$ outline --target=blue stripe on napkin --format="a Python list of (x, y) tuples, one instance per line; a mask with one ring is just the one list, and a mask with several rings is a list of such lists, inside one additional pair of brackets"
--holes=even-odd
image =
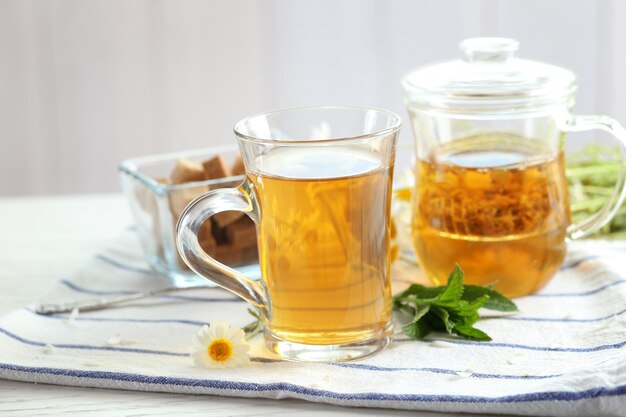
[(221, 390), (262, 392), (267, 391), (302, 394), (310, 397), (333, 398), (351, 400), (393, 401), (426, 402), (488, 403), (505, 403), (561, 401), (574, 401), (589, 398), (622, 395), (626, 394), (626, 384), (610, 388), (602, 387), (597, 387), (580, 391), (559, 391), (539, 392), (495, 397), (441, 394), (437, 395), (364, 393), (346, 394), (325, 390), (315, 389), (293, 384), (281, 382), (265, 384), (224, 380), (180, 378), (102, 371), (82, 371), (67, 369), (40, 367), (26, 367), (0, 363), (0, 368), (12, 371), (60, 376), (67, 378), (81, 378), (104, 379), (145, 384), (213, 388)]

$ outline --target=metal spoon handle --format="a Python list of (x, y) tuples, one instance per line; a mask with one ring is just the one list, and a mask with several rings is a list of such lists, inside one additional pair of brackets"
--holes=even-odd
[(35, 308), (36, 313), (44, 315), (70, 312), (75, 309), (82, 311), (87, 311), (105, 308), (112, 305), (165, 294), (178, 291), (202, 288), (209, 288), (206, 286), (196, 286), (192, 287), (173, 287), (143, 292), (122, 295), (108, 296), (95, 299), (85, 300), (55, 304), (53, 303), (42, 304)]

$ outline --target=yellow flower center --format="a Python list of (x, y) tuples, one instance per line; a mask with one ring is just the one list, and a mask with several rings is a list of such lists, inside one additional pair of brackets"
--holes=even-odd
[(215, 361), (225, 361), (229, 359), (233, 354), (232, 343), (227, 339), (219, 338), (212, 341), (208, 348), (208, 353), (211, 358)]

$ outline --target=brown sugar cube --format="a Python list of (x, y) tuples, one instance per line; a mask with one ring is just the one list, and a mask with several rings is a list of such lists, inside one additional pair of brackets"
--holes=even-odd
[(241, 155), (237, 155), (236, 159), (235, 160), (232, 165), (231, 169), (232, 175), (241, 175), (245, 174), (245, 168)]
[[(204, 171), (206, 180), (228, 177), (232, 176), (230, 169), (221, 156), (218, 155), (203, 162)], [(243, 213), (230, 211), (216, 214), (213, 218), (220, 227), (224, 227), (234, 222), (243, 216)]]
[[(211, 221), (207, 219), (202, 225), (198, 233), (198, 240), (200, 245), (204, 251), (212, 256), (217, 246), (217, 244), (211, 233)], [(180, 256), (177, 253), (177, 257), (180, 267), (185, 270), (189, 269)]]
[(200, 240), (200, 245), (205, 252), (211, 256), (215, 257), (216, 253), (217, 245), (216, 241), (211, 237), (208, 237), (210, 238), (204, 240)]
[(204, 179), (204, 171), (203, 167), (201, 163), (192, 161), (182, 158), (177, 161), (171, 174), (172, 183), (177, 184), (188, 182), (203, 181)]
[(230, 266), (236, 266), (241, 265), (242, 261), (242, 255), (241, 251), (229, 244), (224, 245), (218, 245), (215, 250), (214, 255), (215, 259), (224, 264)]
[(201, 242), (208, 240), (215, 242), (215, 240), (212, 234), (212, 223), (210, 219), (207, 219), (202, 225), (198, 233), (198, 240)]
[(253, 221), (246, 216), (245, 216), (227, 226), (226, 231), (228, 242), (240, 250), (256, 245), (256, 227)]
[(212, 226), (212, 236), (219, 246), (220, 245), (229, 244), (228, 239), (226, 231), (226, 228), (221, 227), (214, 221), (213, 225)]
[(256, 245), (253, 246), (248, 248), (243, 249), (241, 254), (242, 262), (242, 263), (247, 264), (255, 262), (253, 261), (258, 261), (258, 250)]
[(213, 218), (219, 227), (225, 227), (233, 223), (244, 216), (244, 213), (237, 211), (226, 211), (217, 214), (213, 216)]
[(230, 169), (226, 164), (221, 156), (218, 155), (214, 157), (203, 162), (202, 165), (204, 172), (204, 179), (209, 180), (213, 179), (217, 179), (231, 176)]
[(205, 252), (210, 255), (213, 256), (217, 246), (217, 242), (212, 233), (212, 223), (211, 219), (207, 219), (202, 225), (198, 233), (198, 240), (200, 245)]
[(170, 193), (169, 197), (170, 201), (170, 206), (176, 222), (188, 204), (203, 193), (208, 192), (208, 187), (204, 186), (196, 187), (176, 190)]

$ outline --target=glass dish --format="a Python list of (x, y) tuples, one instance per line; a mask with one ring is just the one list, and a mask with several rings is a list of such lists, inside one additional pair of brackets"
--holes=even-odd
[[(240, 154), (236, 145), (229, 145), (196, 150), (135, 158), (123, 161), (119, 167), (122, 189), (129, 203), (135, 222), (136, 228), (147, 262), (151, 268), (168, 278), (175, 286), (214, 285), (209, 281), (193, 273), (184, 263), (177, 252), (175, 238), (175, 229), (180, 213), (190, 201), (211, 189), (237, 187), (243, 179), (244, 175), (177, 184), (160, 183), (158, 178), (168, 178), (178, 160), (182, 158), (197, 162), (201, 162), (218, 155), (230, 164)], [(225, 263), (253, 279), (258, 279), (260, 275), (258, 260), (255, 254), (247, 259), (240, 259)]]

